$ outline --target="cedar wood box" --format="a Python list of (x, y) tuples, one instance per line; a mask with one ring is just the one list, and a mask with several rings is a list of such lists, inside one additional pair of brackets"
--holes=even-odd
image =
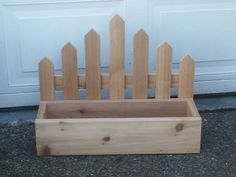
[[(55, 75), (53, 64), (48, 58), (44, 58), (39, 64), (40, 80), (40, 90), (41, 100), (35, 125), (36, 127), (36, 142), (38, 155), (73, 155), (128, 154), (200, 153), (201, 140), (201, 118), (196, 108), (193, 98), (194, 70), (194, 60), (189, 56), (184, 57), (180, 63), (179, 74), (172, 74), (171, 70), (172, 60), (172, 49), (167, 42), (163, 43), (157, 50), (157, 68), (156, 73), (148, 73), (148, 36), (142, 29), (135, 34), (133, 44), (133, 74), (126, 74), (124, 70), (124, 21), (118, 16), (114, 16), (110, 22), (110, 63), (109, 74), (100, 73), (100, 37), (93, 29), (85, 35), (85, 51), (86, 73), (77, 75), (77, 51), (75, 47), (69, 43), (64, 46), (62, 50), (62, 75)], [(124, 99), (124, 92), (125, 88), (132, 88), (133, 94), (133, 99)], [(78, 95), (78, 89), (86, 89), (87, 95), (87, 100), (79, 100)], [(108, 88), (109, 90), (110, 100), (101, 99), (101, 89)], [(55, 100), (55, 90), (63, 90), (64, 100)], [(148, 88), (154, 88), (156, 99), (147, 99)], [(171, 88), (178, 88), (178, 98), (170, 98)]]

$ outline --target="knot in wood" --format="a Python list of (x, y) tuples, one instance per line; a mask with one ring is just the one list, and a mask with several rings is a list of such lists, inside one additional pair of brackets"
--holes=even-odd
[(183, 130), (184, 126), (184, 124), (182, 123), (178, 123), (175, 128), (176, 128), (176, 131), (179, 132)]

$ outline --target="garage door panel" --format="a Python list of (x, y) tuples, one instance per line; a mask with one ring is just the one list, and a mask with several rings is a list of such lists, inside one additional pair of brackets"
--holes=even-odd
[(0, 87), (0, 94), (8, 93), (12, 94), (21, 93), (38, 92), (38, 62), (45, 56), (47, 56), (53, 60), (56, 70), (60, 70), (61, 68), (60, 51), (64, 44), (69, 41), (79, 48), (78, 53), (79, 62), (78, 63), (78, 68), (84, 68), (84, 36), (92, 27), (101, 35), (101, 56), (103, 59), (101, 64), (104, 68), (108, 66), (108, 28), (104, 28), (104, 26), (108, 26), (108, 22), (111, 17), (117, 13), (122, 15), (124, 10), (124, 1), (79, 1), (58, 3), (54, 3), (51, 1), (38, 2), (22, 1), (6, 1), (0, 4), (1, 19), (0, 23), (1, 29), (1, 37), (2, 45), (1, 49), (4, 53), (1, 57), (1, 66), (5, 76), (2, 82), (4, 82), (4, 86)]
[(38, 61), (46, 55), (53, 60), (57, 73), (61, 73), (61, 68), (60, 51), (64, 44), (69, 41), (75, 45), (78, 49), (78, 67), (82, 72), (85, 66), (84, 59), (84, 36), (92, 27), (101, 35), (101, 55), (103, 70), (108, 70), (109, 60), (109, 54), (108, 23), (112, 16), (119, 13), (124, 19), (126, 23), (126, 46), (125, 54), (126, 60), (125, 65), (127, 72), (132, 72), (133, 45), (132, 36), (139, 28), (143, 28), (149, 35), (149, 68), (151, 72), (155, 72), (156, 48), (164, 41), (168, 41), (173, 48), (173, 66), (174, 72), (178, 72), (179, 64), (180, 59), (187, 53), (191, 55), (196, 61), (195, 93), (200, 94), (205, 93), (236, 92), (236, 23), (234, 23), (236, 16), (236, 4), (235, 0), (161, 0), (145, 0), (141, 1), (131, 0), (0, 0), (0, 107), (18, 106), (38, 104), (39, 100), (38, 71)]

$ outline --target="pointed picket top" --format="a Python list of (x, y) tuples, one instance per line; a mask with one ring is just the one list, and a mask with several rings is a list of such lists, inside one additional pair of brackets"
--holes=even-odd
[(193, 59), (190, 55), (186, 55), (185, 58), (184, 56), (180, 63), (186, 63), (193, 64), (194, 66), (195, 61)]
[(135, 34), (135, 36), (138, 35), (147, 35), (147, 33), (142, 29), (138, 30)]
[(72, 44), (73, 43), (67, 42), (62, 49), (62, 51), (68, 50), (72, 50), (76, 51), (76, 47)]
[(171, 45), (167, 42), (166, 41), (162, 43), (158, 48), (158, 50), (168, 50), (172, 51), (172, 49)]
[(165, 42), (161, 44), (157, 51), (157, 69), (156, 92), (156, 98), (161, 99), (169, 99), (171, 94), (171, 82), (172, 64), (172, 47), (166, 42)]
[(138, 99), (145, 99), (147, 98), (148, 82), (148, 49), (149, 43), (148, 36), (143, 29), (141, 29), (134, 35), (133, 48), (133, 98)]
[(91, 37), (100, 38), (100, 35), (93, 29), (91, 29), (85, 36), (86, 39)]
[(140, 40), (144, 39), (142, 40), (148, 40), (149, 37), (148, 36), (146, 32), (142, 29), (141, 29), (135, 33), (134, 38), (137, 39), (142, 39)]
[(95, 30), (91, 29), (85, 36), (85, 54), (86, 74), (86, 83), (87, 99), (100, 99), (101, 86), (101, 82), (100, 63), (100, 37)]
[(54, 72), (54, 68), (53, 64), (50, 59), (49, 59), (46, 57), (39, 62), (39, 73), (40, 91), (40, 99), (43, 100), (54, 100), (55, 96), (55, 89)]
[(110, 80), (109, 86), (110, 84), (110, 98), (113, 99), (120, 99), (124, 97), (125, 82), (124, 77), (124, 67), (125, 39), (125, 24), (123, 20), (120, 16), (116, 15), (111, 20), (109, 25), (110, 47), (110, 68), (109, 72)]
[(181, 98), (193, 98), (193, 96), (194, 90), (193, 92), (194, 84), (194, 79), (195, 67), (195, 63), (191, 56), (187, 55), (182, 59), (181, 63), (180, 61), (179, 78), (179, 82), (178, 97)]
[(63, 77), (62, 84), (63, 82), (64, 99), (67, 100), (72, 100), (77, 99), (78, 80), (77, 77), (77, 49), (69, 42), (62, 48), (61, 52), (62, 58), (62, 65)]
[(45, 65), (52, 65), (53, 67), (53, 63), (49, 58), (45, 57), (39, 62), (39, 64), (40, 66)]
[(118, 15), (116, 15), (113, 17), (112, 18), (110, 21), (110, 24), (124, 24), (125, 23), (123, 19), (117, 14)]
[(67, 63), (67, 61), (69, 66), (70, 64), (71, 60), (73, 63), (77, 63), (77, 50), (75, 46), (69, 42), (67, 42), (61, 50), (63, 64)]

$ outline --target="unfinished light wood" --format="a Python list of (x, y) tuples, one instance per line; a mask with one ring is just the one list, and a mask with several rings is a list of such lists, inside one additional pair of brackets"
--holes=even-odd
[[(147, 99), (141, 100), (137, 99), (135, 100), (122, 100), (118, 101), (102, 100), (97, 100), (89, 101), (91, 100), (77, 101), (64, 101), (44, 102), (44, 104), (47, 104), (47, 116), (43, 118), (47, 118), (49, 119), (56, 118), (65, 118), (63, 119), (72, 118), (120, 118), (118, 117), (126, 118), (137, 117), (135, 118), (142, 117), (185, 117), (188, 115), (187, 104), (186, 100), (175, 100), (171, 101), (167, 100), (155, 100), (157, 99), (149, 100), (145, 100)], [(171, 106), (171, 111), (169, 110)]]
[(124, 32), (125, 28), (123, 19), (119, 16), (117, 15), (111, 19), (110, 24), (110, 66), (109, 70), (110, 78), (110, 82), (109, 89), (110, 99), (119, 99), (124, 98), (124, 90), (125, 86), (124, 73)]
[(92, 30), (88, 32), (85, 37), (85, 46), (86, 66), (86, 83), (87, 99), (100, 99), (101, 84), (100, 65), (100, 38), (98, 34), (93, 30)]
[(55, 87), (54, 72), (54, 68), (53, 64), (48, 58), (44, 58), (44, 59), (40, 61), (39, 66), (39, 72), (40, 90), (40, 100), (54, 100), (55, 98)]
[(188, 106), (187, 104), (187, 111), (186, 109), (187, 112), (188, 117), (189, 116), (200, 117), (200, 115), (194, 102), (193, 99), (191, 99), (187, 100), (187, 102)]
[(179, 80), (178, 97), (181, 98), (193, 98), (193, 94), (194, 78), (195, 64), (193, 59), (188, 55), (187, 56), (183, 58), (183, 59), (180, 63), (179, 76)]
[[(193, 101), (194, 61), (188, 56), (181, 62), (179, 74), (171, 74), (171, 68), (172, 50), (169, 44), (165, 43), (158, 49), (158, 54), (157, 69), (156, 73), (148, 73), (148, 35), (142, 30), (138, 31), (134, 36), (133, 61), (133, 74), (125, 74), (124, 67), (124, 22), (119, 16), (115, 16), (110, 23), (110, 64), (109, 73), (100, 74), (100, 45), (99, 36), (93, 29), (85, 35), (85, 50), (86, 74), (77, 74), (76, 50), (71, 44), (67, 44), (62, 50), (63, 75), (54, 75), (52, 63), (47, 59), (43, 60), (40, 64), (40, 82), (41, 100), (39, 109), (35, 123), (36, 133), (36, 142), (38, 155), (55, 155), (118, 154), (153, 154), (176, 153), (200, 153), (201, 127), (201, 118)], [(87, 89), (87, 98), (90, 100), (69, 100), (77, 98), (77, 89)], [(100, 92), (102, 88), (110, 89), (110, 99), (106, 100), (101, 99)], [(55, 89), (64, 91), (64, 96), (65, 100), (54, 100), (54, 95)], [(133, 99), (124, 99), (124, 88), (133, 88)], [(156, 99), (147, 99), (147, 94), (148, 88), (154, 88), (156, 91)], [(175, 88), (179, 89), (179, 98), (170, 98), (171, 88)]]
[(63, 85), (64, 99), (67, 100), (72, 100), (77, 99), (78, 80), (77, 77), (77, 53), (76, 49), (71, 43), (67, 43), (62, 49), (62, 61), (63, 79)]
[(134, 45), (133, 53), (134, 51), (133, 68), (134, 73), (133, 80), (133, 98), (139, 99), (146, 98), (147, 98), (148, 86), (148, 36), (142, 29), (135, 34), (134, 38), (133, 47)]
[(172, 49), (170, 45), (166, 42), (165, 42), (158, 48), (157, 55), (157, 73), (156, 92), (156, 98), (161, 99), (170, 98), (171, 90), (171, 76), (172, 58)]
[(37, 114), (36, 119), (40, 119), (43, 118), (41, 119), (48, 117), (47, 112), (48, 112), (47, 108), (47, 104), (46, 103), (42, 103), (41, 101)]
[[(101, 74), (101, 88), (109, 89), (109, 83), (110, 85), (109, 78), (109, 74)], [(78, 85), (79, 89), (86, 89), (86, 75), (82, 74), (76, 77), (78, 77)], [(133, 77), (135, 77), (131, 74), (126, 74), (125, 77), (125, 88), (133, 88)], [(148, 88), (155, 88), (156, 86), (156, 74), (149, 74), (148, 77)], [(178, 88), (178, 75), (174, 74), (172, 74), (171, 81), (171, 87), (174, 88)], [(61, 90), (62, 88), (62, 76), (58, 75), (56, 77), (55, 75), (56, 88), (57, 90)]]
[[(56, 155), (105, 154), (146, 154), (185, 153), (199, 153), (200, 149), (201, 123), (201, 118), (197, 116), (169, 117), (157, 117), (140, 117), (130, 118), (128, 115), (127, 118), (120, 117), (114, 118), (105, 117), (105, 118), (82, 118), (59, 118), (49, 119), (42, 117), (36, 119), (36, 134), (38, 155)], [(86, 107), (90, 104), (98, 103), (105, 100), (98, 100), (93, 102), (89, 101), (85, 101)], [(133, 101), (135, 105), (143, 100), (134, 99), (124, 103), (129, 103)], [(158, 103), (152, 100), (144, 100), (145, 102), (149, 101), (156, 105)], [(106, 102), (116, 103), (115, 100), (106, 100)], [(48, 104), (57, 104), (54, 102), (44, 102), (50, 107)], [(77, 101), (63, 101), (69, 103), (69, 102), (74, 103)], [(113, 109), (109, 114), (113, 116)], [(83, 100), (78, 103), (83, 105)], [(73, 111), (69, 106), (68, 111)], [(185, 107), (186, 109), (188, 105), (186, 101)], [(176, 101), (174, 105), (179, 105)], [(155, 106), (153, 106), (153, 111), (155, 111)], [(149, 115), (147, 111), (145, 115)], [(179, 100), (180, 102), (185, 100)], [(169, 109), (171, 107), (165, 107)]]

